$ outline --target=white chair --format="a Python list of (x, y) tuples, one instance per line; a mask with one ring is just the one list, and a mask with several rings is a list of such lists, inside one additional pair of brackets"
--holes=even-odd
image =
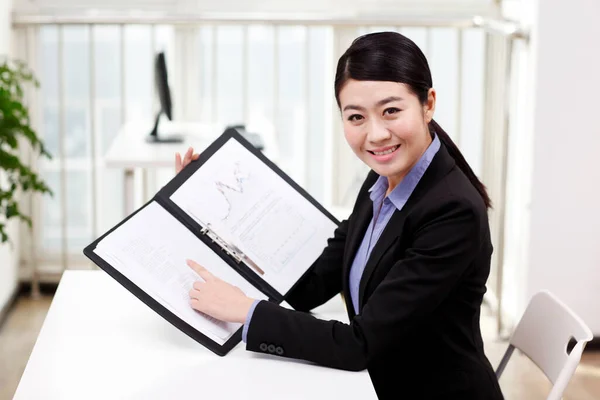
[[(531, 359), (544, 373), (553, 386), (546, 400), (560, 400), (580, 361), (585, 346), (593, 337), (592, 333), (583, 320), (552, 294), (546, 291), (541, 291), (533, 296), (515, 330), (509, 342), (509, 346), (496, 371), (497, 379), (501, 376), (515, 348), (519, 350)], [(567, 353), (567, 347), (572, 338), (576, 342), (570, 353)]]

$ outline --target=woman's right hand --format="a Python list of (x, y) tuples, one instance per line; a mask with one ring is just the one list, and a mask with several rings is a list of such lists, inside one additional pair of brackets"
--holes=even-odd
[(179, 152), (176, 153), (175, 160), (175, 165), (176, 173), (179, 173), (184, 168), (192, 161), (198, 159), (199, 155), (199, 153), (194, 153), (192, 147), (189, 147), (183, 158), (183, 161)]

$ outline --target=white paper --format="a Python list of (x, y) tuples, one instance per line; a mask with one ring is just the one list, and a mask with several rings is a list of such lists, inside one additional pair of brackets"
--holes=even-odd
[(240, 327), (240, 323), (224, 323), (192, 309), (188, 292), (192, 289), (193, 281), (203, 281), (186, 263), (187, 258), (193, 260), (207, 269), (214, 275), (238, 287), (248, 296), (257, 299), (267, 299), (267, 297), (250, 284), (222, 259), (156, 202), (152, 202), (116, 229), (101, 241), (94, 251), (140, 288), (180, 318), (199, 331), (221, 345), (225, 343)]
[(171, 196), (171, 200), (191, 217), (204, 226), (208, 225), (220, 237), (234, 245), (247, 257), (245, 261), (255, 273), (282, 294), (286, 293), (320, 255), (336, 227), (333, 222), (259, 159), (236, 140), (230, 139)]

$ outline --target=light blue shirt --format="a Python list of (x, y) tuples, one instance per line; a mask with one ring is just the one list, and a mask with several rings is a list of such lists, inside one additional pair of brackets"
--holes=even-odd
[[(371, 199), (373, 203), (373, 216), (352, 264), (349, 279), (350, 295), (355, 313), (358, 314), (359, 288), (363, 272), (372, 250), (394, 212), (402, 209), (427, 169), (440, 147), (440, 142), (438, 136), (434, 134), (434, 139), (428, 148), (396, 188), (386, 198), (385, 194), (388, 188), (388, 181), (386, 177), (380, 176), (373, 186), (369, 190)], [(242, 340), (247, 344), (247, 334), (252, 315), (259, 300), (256, 300), (252, 305), (247, 315), (242, 334)]]
[(256, 307), (260, 300), (255, 300), (251, 306), (251, 307), (247, 315), (245, 323), (243, 327), (242, 335), (242, 339), (244, 343), (247, 343), (247, 338), (248, 328), (254, 311)]

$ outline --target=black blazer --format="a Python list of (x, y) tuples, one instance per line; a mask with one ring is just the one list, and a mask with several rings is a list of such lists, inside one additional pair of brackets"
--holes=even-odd
[[(442, 145), (403, 209), (395, 211), (370, 255), (360, 283), (359, 296), (359, 314), (355, 315), (349, 293), (349, 269), (372, 216), (372, 204), (368, 191), (378, 177), (373, 171), (369, 174), (360, 191), (351, 216), (338, 227), (320, 257), (286, 299), (297, 311), (285, 309), (273, 303), (262, 301), (255, 309), (247, 334), (247, 350), (307, 360), (329, 367), (357, 371), (367, 368), (379, 398), (408, 399), (501, 399), (502, 395), (492, 367), (485, 355), (480, 329), (480, 309), (490, 268), (492, 249), (486, 208), (479, 194)], [(321, 320), (306, 312), (324, 303), (343, 291), (351, 324)]]

